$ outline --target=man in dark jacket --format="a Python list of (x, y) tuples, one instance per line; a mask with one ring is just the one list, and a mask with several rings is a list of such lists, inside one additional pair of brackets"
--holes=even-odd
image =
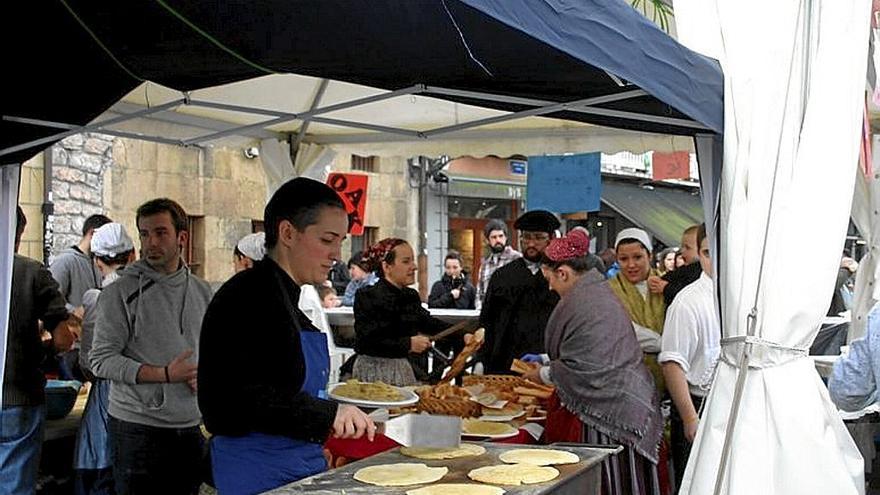
[(673, 301), (675, 297), (683, 288), (699, 279), (702, 273), (699, 261), (699, 256), (697, 242), (697, 235), (700, 225), (694, 225), (687, 228), (682, 235), (680, 253), (687, 264), (661, 277), (651, 276), (648, 280), (648, 286), (653, 292), (657, 289), (662, 290), (665, 304), (669, 306)]
[(540, 209), (524, 213), (515, 223), (515, 228), (521, 231), (520, 238), (522, 257), (498, 269), (491, 277), (481, 311), (480, 322), (487, 332), (481, 356), (486, 374), (508, 374), (513, 359), (528, 353), (544, 354), (544, 330), (548, 320), (559, 299), (557, 294), (549, 290), (549, 286), (540, 269), (540, 261), (544, 250), (561, 224), (552, 213)]
[[(2, 405), (0, 414), (0, 493), (14, 495), (33, 494), (36, 490), (36, 483), (45, 418), (45, 379), (39, 367), (44, 358), (39, 321), (43, 322), (43, 328), (53, 334), (56, 348), (66, 350), (73, 341), (65, 323), (68, 317), (64, 298), (50, 272), (40, 262), (15, 254), (13, 262), (12, 291), (5, 359), (5, 374), (3, 378)], [(14, 249), (16, 253), (26, 224), (26, 218), (22, 210), (18, 207)]]
[(465, 309), (475, 309), (475, 303), (476, 291), (463, 271), (461, 256), (457, 251), (452, 250), (445, 256), (444, 265), (445, 273), (442, 278), (433, 284), (428, 300), (428, 308)]

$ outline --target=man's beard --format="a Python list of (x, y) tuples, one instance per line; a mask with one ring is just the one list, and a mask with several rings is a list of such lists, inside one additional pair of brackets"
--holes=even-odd
[(527, 250), (523, 252), (523, 258), (530, 262), (534, 263), (537, 262), (541, 261), (542, 257), (542, 252), (537, 250), (537, 254), (533, 255), (528, 254), (528, 250)]
[(506, 245), (498, 243), (500, 244), (496, 244), (490, 245), (490, 248), (493, 254), (498, 254), (504, 251)]

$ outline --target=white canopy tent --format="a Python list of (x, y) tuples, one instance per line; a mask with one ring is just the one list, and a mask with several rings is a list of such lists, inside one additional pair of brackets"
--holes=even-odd
[(870, 1), (804, 0), (781, 2), (750, 0), (676, 0), (675, 5), (679, 37), (686, 45), (720, 60), (725, 73), (725, 141), (720, 196), (720, 231), (715, 233), (715, 255), (723, 331), (722, 356), (688, 464), (681, 493), (749, 494), (864, 493), (862, 460), (806, 353), (827, 307), (846, 232), (857, 163), (867, 56)]

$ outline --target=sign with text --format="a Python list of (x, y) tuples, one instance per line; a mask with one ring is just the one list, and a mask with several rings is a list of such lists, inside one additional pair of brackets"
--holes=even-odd
[(677, 179), (686, 179), (690, 178), (690, 155), (687, 151), (669, 152), (652, 152), (652, 177), (654, 180)]
[(363, 235), (364, 229), (364, 222), (367, 197), (368, 176), (360, 174), (338, 173), (331, 173), (327, 180), (327, 184), (339, 194), (345, 205), (349, 218), (349, 233), (352, 235)]
[(528, 158), (527, 179), (527, 210), (542, 209), (557, 213), (568, 213), (584, 211), (596, 211), (600, 210), (601, 186), (601, 153), (588, 153), (583, 154), (552, 156), (534, 156)]

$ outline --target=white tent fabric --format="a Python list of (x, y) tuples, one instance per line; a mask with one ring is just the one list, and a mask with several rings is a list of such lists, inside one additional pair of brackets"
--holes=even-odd
[[(880, 298), (880, 284), (876, 284), (880, 277), (880, 228), (880, 164), (878, 160), (880, 153), (874, 154), (873, 175), (869, 176), (859, 172), (856, 178), (852, 209), (852, 218), (857, 228), (867, 243), (867, 252), (859, 262), (859, 268), (856, 276), (852, 318), (847, 341), (849, 342), (865, 336), (867, 315)], [(875, 149), (880, 150), (876, 145), (880, 139), (874, 138)]]
[(260, 158), (266, 178), (267, 196), (267, 201), (281, 185), (291, 178), (295, 177), (294, 167), (290, 156), (288, 143), (280, 141), (276, 139), (265, 139), (260, 142)]
[(330, 168), (337, 153), (333, 150), (325, 146), (307, 143), (302, 143), (299, 148), (296, 155), (295, 165), (295, 169), (297, 176), (302, 176), (325, 182), (330, 172)]
[(722, 356), (686, 471), (680, 494), (804, 494), (811, 493), (864, 494), (863, 462), (806, 353), (829, 303), (847, 227), (858, 154), (868, 42), (870, 0), (808, 0), (777, 2), (758, 0), (677, 0), (675, 6), (680, 39), (685, 45), (719, 59), (725, 74), (725, 118), (724, 163), (721, 181), (721, 224), (718, 231), (720, 251), (716, 255), (724, 336)]
[(307, 143), (301, 144), (296, 157), (296, 166), (290, 158), (289, 143), (270, 138), (260, 141), (261, 161), (266, 176), (267, 194), (267, 200), (285, 182), (295, 177), (302, 176), (311, 178), (322, 182), (326, 181), (330, 166), (337, 153), (325, 146)]
[[(18, 200), (20, 166), (0, 166), (0, 280), (3, 280), (0, 284), (0, 384), (2, 384), (5, 377), (5, 362), (10, 308), (13, 262), (14, 241), (16, 224), (16, 207)], [(2, 387), (0, 387), (0, 408), (2, 408)]]

